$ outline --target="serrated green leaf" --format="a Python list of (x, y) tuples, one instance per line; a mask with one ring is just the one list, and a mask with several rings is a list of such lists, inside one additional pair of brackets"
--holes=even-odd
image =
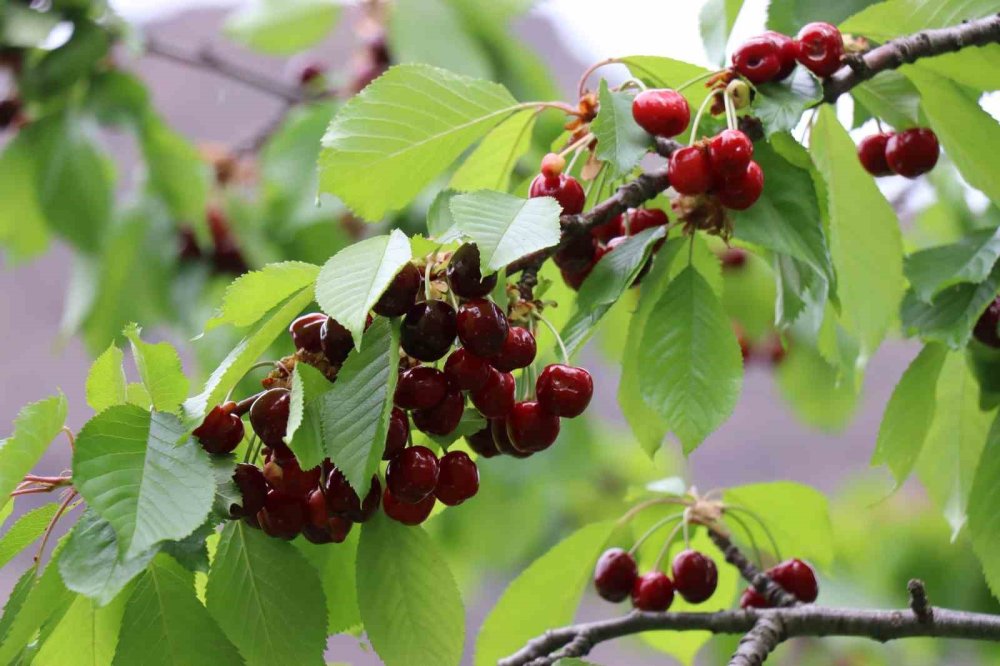
[(765, 134), (768, 138), (777, 132), (790, 131), (797, 127), (804, 112), (822, 100), (823, 92), (819, 80), (804, 67), (797, 67), (791, 77), (783, 81), (765, 83), (757, 87), (757, 94), (753, 103), (753, 114), (763, 122)]
[(419, 527), (406, 526), (380, 514), (363, 525), (357, 556), (357, 583), (359, 608), (366, 633), (373, 647), (386, 666), (407, 666), (411, 664), (433, 664), (437, 666), (457, 666), (461, 660), (465, 633), (465, 616), (460, 593), (443, 556), (431, 538)]
[(36, 508), (24, 514), (5, 532), (0, 540), (0, 568), (4, 567), (20, 552), (43, 535), (49, 523), (56, 512), (58, 504), (50, 503)]
[(134, 359), (141, 379), (148, 392), (154, 408), (162, 412), (179, 413), (181, 405), (187, 396), (190, 383), (184, 373), (180, 358), (175, 348), (167, 342), (149, 343), (142, 341), (140, 337), (141, 329), (134, 323), (125, 328), (123, 335), (130, 341)]
[(910, 81), (898, 71), (889, 70), (851, 89), (851, 95), (873, 115), (897, 128), (908, 128), (919, 124), (920, 94)]
[(977, 467), (969, 496), (968, 509), (968, 527), (973, 549), (980, 561), (987, 582), (995, 598), (1000, 596), (1000, 560), (996, 557), (1000, 544), (1000, 512), (996, 511), (1000, 497), (1000, 424), (1000, 420), (994, 420)]
[(127, 598), (123, 594), (112, 603), (100, 608), (91, 600), (80, 596), (76, 597), (59, 622), (51, 629), (31, 663), (37, 666), (96, 666), (112, 663), (118, 639)]
[(338, 196), (360, 216), (369, 220), (377, 220), (387, 212), (406, 205), (443, 170), (450, 165), (473, 143), (518, 107), (516, 101), (502, 85), (457, 75), (428, 65), (399, 65), (392, 68), (341, 108), (332, 121), (323, 140), (323, 150), (320, 157), (320, 186), (322, 191)]
[(318, 399), (333, 386), (323, 373), (305, 363), (297, 363), (293, 371), (288, 424), (284, 439), (295, 455), (302, 469), (310, 469), (320, 464), (326, 456), (323, 440), (322, 427), (322, 404)]
[[(465, 160), (452, 177), (448, 187), (455, 190), (467, 192), (483, 189), (488, 189), (506, 192), (510, 189), (510, 177), (519, 159), (527, 152), (531, 144), (532, 131), (539, 114), (534, 110), (528, 109), (513, 114), (491, 131)], [(431, 236), (440, 237), (441, 231), (436, 231), (429, 226)]]
[(793, 341), (787, 350), (785, 357), (776, 371), (776, 379), (782, 395), (799, 418), (808, 425), (825, 431), (838, 432), (848, 425), (858, 406), (860, 396), (853, 383), (843, 377), (840, 368), (828, 362), (816, 348), (803, 342)]
[(491, 80), (495, 78), (490, 56), (484, 49), (482, 44), (463, 23), (453, 3), (446, 0), (397, 0), (391, 8), (388, 21), (388, 46), (395, 62), (406, 63), (422, 63), (450, 69), (457, 73)]
[(651, 146), (651, 136), (637, 124), (632, 115), (632, 105), (635, 95), (632, 91), (611, 92), (605, 79), (601, 79), (599, 93), (599, 111), (591, 125), (591, 130), (597, 139), (596, 157), (607, 163), (613, 177), (621, 177), (631, 172), (640, 162)]
[(270, 537), (239, 522), (231, 522), (223, 531), (208, 579), (207, 608), (229, 638), (239, 649), (248, 666), (270, 666), (274, 664), (321, 664), (326, 641), (326, 609), (322, 584), (318, 575), (298, 550), (290, 544)]
[(799, 29), (806, 24), (815, 21), (822, 21), (836, 24), (869, 5), (877, 3), (881, 0), (840, 0), (834, 4), (823, 0), (772, 0), (768, 8), (767, 27), (791, 36), (795, 36)]
[(370, 238), (348, 246), (329, 259), (320, 271), (316, 280), (315, 293), (316, 299), (323, 311), (351, 332), (356, 348), (360, 348), (366, 321), (370, 311), (397, 274), (412, 257), (410, 241), (402, 231), (395, 229), (391, 234)]
[(5, 506), (10, 500), (10, 494), (42, 457), (48, 446), (59, 433), (65, 422), (67, 410), (66, 398), (61, 394), (28, 405), (21, 409), (14, 422), (12, 435), (0, 441), (0, 507)]
[(172, 215), (179, 220), (196, 221), (204, 218), (209, 189), (209, 169), (196, 148), (183, 136), (172, 129), (161, 119), (151, 112), (146, 112), (139, 134), (140, 143), (148, 170), (149, 185), (163, 200)]
[(86, 380), (86, 397), (88, 405), (97, 413), (109, 407), (120, 404), (125, 402), (126, 379), (122, 365), (123, 361), (123, 353), (113, 342), (92, 364)]
[(321, 579), (327, 607), (327, 634), (334, 635), (361, 625), (361, 621), (356, 584), (356, 559), (361, 525), (356, 525), (344, 542), (335, 546), (327, 544), (317, 545), (302, 539), (296, 540), (294, 544), (315, 569)]
[(1000, 263), (997, 263), (984, 282), (977, 284), (964, 283), (943, 289), (928, 303), (921, 301), (911, 289), (906, 292), (899, 311), (903, 333), (909, 336), (919, 335), (923, 340), (942, 342), (955, 349), (963, 348), (970, 339), (973, 327), (981, 314), (1000, 291)]
[(312, 286), (320, 272), (320, 267), (303, 262), (288, 261), (266, 265), (260, 270), (248, 272), (238, 277), (228, 286), (218, 313), (204, 325), (206, 332), (220, 326), (228, 324), (239, 328), (251, 326), (267, 315), (269, 311), (291, 296)]
[[(446, 189), (438, 193), (431, 204), (427, 216), (428, 237), (435, 239), (434, 244), (444, 244), (458, 240), (462, 237), (462, 233), (455, 224), (450, 207), (451, 199), (460, 193), (451, 189)], [(422, 256), (415, 246), (412, 250), (416, 256)], [(414, 236), (411, 240), (411, 245), (420, 237)], [(429, 253), (435, 248), (429, 248)]]
[(1000, 256), (1000, 229), (988, 229), (973, 232), (952, 244), (924, 249), (908, 255), (904, 261), (904, 272), (915, 294), (922, 300), (930, 302), (933, 296), (945, 288), (962, 283), (977, 283), (985, 281)]
[(340, 7), (332, 0), (256, 0), (256, 2), (243, 8), (227, 17), (224, 27), (225, 34), (232, 39), (258, 51), (278, 55), (289, 55), (305, 49), (323, 40), (333, 29), (340, 14)]
[(476, 244), (479, 250), (481, 266), (484, 274), (496, 272), (515, 260), (542, 249), (556, 245), (560, 239), (559, 218), (562, 208), (551, 196), (525, 199), (504, 193), (484, 190), (453, 197), (449, 203), (456, 226)]
[(79, 432), (73, 459), (74, 485), (91, 508), (114, 526), (120, 554), (134, 556), (165, 540), (183, 539), (204, 523), (211, 509), (215, 487), (208, 455), (189, 434), (177, 417), (163, 412), (150, 413), (136, 406), (123, 405), (110, 408), (91, 419)]
[(732, 30), (743, 5), (743, 0), (710, 0), (702, 8), (699, 14), (699, 24), (700, 32), (705, 49), (710, 61), (716, 64), (724, 64), (726, 48)]
[(19, 132), (6, 146), (0, 156), (0, 172), (4, 173), (4, 178), (0, 179), (0, 243), (4, 248), (6, 261), (16, 264), (44, 252), (48, 246), (49, 234), (46, 219), (39, 200), (38, 188), (34, 175), (37, 169), (33, 146), (27, 133)]
[[(678, 88), (689, 81), (709, 74), (710, 70), (697, 65), (666, 57), (658, 56), (636, 55), (616, 59), (618, 62), (628, 67), (633, 76), (643, 81), (647, 86), (655, 88)], [(708, 91), (703, 85), (692, 85), (684, 89), (683, 93), (692, 107), (696, 109), (708, 95)]]

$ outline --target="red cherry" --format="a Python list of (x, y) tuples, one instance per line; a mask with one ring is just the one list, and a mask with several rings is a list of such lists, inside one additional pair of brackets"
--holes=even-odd
[(565, 269), (559, 269), (565, 284), (575, 291), (579, 290), (586, 278), (591, 272), (593, 268), (593, 264), (589, 265), (583, 270), (575, 272), (569, 271)]
[(936, 165), (939, 155), (939, 144), (935, 133), (927, 128), (914, 128), (895, 134), (888, 139), (885, 154), (888, 165), (896, 174), (909, 178), (915, 178), (930, 171)]
[(723, 186), (717, 193), (719, 201), (723, 206), (735, 210), (745, 210), (754, 204), (759, 198), (762, 192), (764, 184), (764, 177), (760, 166), (752, 160), (743, 175), (726, 179)]
[(322, 351), (330, 363), (338, 366), (344, 362), (354, 346), (353, 339), (349, 331), (335, 320), (328, 317), (321, 327), (320, 338)]
[(663, 612), (669, 609), (674, 597), (674, 588), (672, 582), (666, 574), (660, 571), (654, 571), (642, 575), (636, 579), (632, 591), (632, 604), (636, 609), (649, 612)]
[(593, 381), (590, 373), (583, 369), (561, 364), (553, 364), (546, 366), (536, 381), (536, 393), (538, 404), (547, 412), (554, 415), (570, 418), (579, 416), (588, 406), (593, 394)]
[(211, 454), (229, 454), (239, 445), (244, 436), (244, 425), (240, 417), (233, 413), (236, 407), (237, 403), (231, 401), (212, 408), (206, 416), (200, 426), (192, 432), (204, 449)]
[(434, 493), (437, 499), (446, 505), (455, 506), (474, 496), (478, 492), (479, 484), (479, 476), (478, 469), (475, 463), (464, 451), (450, 451), (439, 460), (439, 478)]
[(477, 356), (484, 358), (494, 356), (501, 351), (508, 333), (508, 321), (502, 310), (492, 301), (485, 299), (472, 299), (464, 303), (459, 307), (456, 320), (459, 340), (465, 349)]
[(471, 449), (484, 458), (491, 458), (497, 456), (500, 452), (497, 448), (494, 440), (491, 427), (488, 423), (484, 428), (471, 435), (467, 435), (465, 438)]
[(708, 155), (711, 166), (716, 175), (726, 178), (741, 174), (745, 172), (752, 159), (753, 153), (753, 145), (749, 138), (739, 130), (727, 128), (711, 139), (708, 146)]
[(410, 428), (408, 417), (405, 411), (397, 407), (393, 407), (390, 414), (385, 446), (382, 457), (383, 460), (390, 460), (405, 448), (409, 438)]
[(314, 527), (321, 529), (325, 528), (327, 523), (328, 515), (327, 503), (323, 491), (317, 487), (310, 492), (305, 502), (306, 523)]
[(758, 85), (777, 79), (783, 68), (782, 54), (780, 45), (773, 39), (766, 35), (760, 35), (749, 39), (742, 44), (732, 56), (732, 61), (734, 69), (753, 84)]
[(292, 540), (300, 532), (305, 521), (305, 513), (302, 498), (284, 494), (277, 490), (270, 490), (267, 495), (264, 507), (257, 515), (258, 522), (265, 533), (270, 536), (287, 540)]
[(594, 580), (595, 587), (599, 595), (606, 600), (615, 603), (622, 601), (631, 594), (634, 585), (638, 577), (637, 565), (634, 556), (620, 548), (612, 548), (605, 551), (599, 559), (595, 567)]
[(487, 360), (471, 353), (466, 349), (460, 348), (450, 354), (445, 364), (444, 371), (445, 376), (451, 386), (460, 390), (473, 391), (482, 387), (489, 378), (492, 367)]
[(532, 451), (522, 451), (514, 446), (509, 436), (506, 418), (490, 419), (490, 428), (496, 449), (502, 454), (517, 458), (527, 458), (534, 454)]
[(751, 608), (768, 608), (769, 606), (767, 599), (753, 588), (747, 588), (742, 594), (739, 603), (740, 608), (744, 609)]
[(540, 168), (540, 173), (548, 178), (555, 178), (562, 174), (566, 166), (566, 161), (564, 157), (556, 153), (549, 152), (542, 158)]
[(998, 327), (1000, 327), (1000, 297), (997, 297), (986, 309), (980, 316), (975, 325), (973, 331), (973, 336), (980, 342), (989, 347), (996, 348), (1000, 348), (1000, 334), (998, 334)]
[(310, 542), (317, 544), (341, 543), (345, 541), (353, 525), (352, 521), (336, 516), (329, 516), (325, 527), (318, 528), (308, 523), (303, 526), (302, 531), (303, 536)]
[(386, 290), (373, 307), (373, 311), (380, 316), (389, 317), (398, 317), (404, 315), (414, 303), (419, 292), (423, 278), (419, 269), (411, 263), (406, 263), (390, 283)]
[(421, 446), (414, 446), (406, 449), (398, 455), (389, 463), (386, 473), (386, 482), (394, 497), (402, 502), (413, 504), (419, 502), (434, 491), (439, 476), (439, 464), (436, 455), (428, 448)]
[(443, 400), (437, 405), (428, 409), (414, 410), (413, 415), (413, 423), (421, 431), (432, 435), (445, 436), (450, 434), (459, 426), (464, 410), (464, 398), (462, 393), (456, 389), (447, 392)]
[(297, 460), (293, 458), (280, 463), (273, 459), (267, 462), (263, 469), (263, 473), (270, 486), (286, 495), (304, 498), (318, 485), (320, 478), (320, 470), (318, 466), (308, 470), (302, 470)]
[(452, 291), (461, 298), (477, 298), (486, 296), (493, 290), (497, 283), (497, 277), (495, 273), (484, 278), (481, 274), (480, 261), (480, 254), (477, 246), (472, 243), (465, 243), (452, 256), (448, 264), (447, 275)]
[(533, 180), (529, 189), (529, 197), (535, 198), (539, 197), (550, 196), (556, 199), (562, 208), (562, 214), (573, 215), (582, 212), (586, 198), (583, 188), (575, 178), (566, 174), (561, 174), (554, 178), (549, 178), (540, 173)]
[(672, 570), (675, 590), (689, 603), (700, 603), (705, 601), (713, 595), (716, 589), (718, 580), (718, 574), (716, 566), (713, 560), (700, 552), (688, 549), (681, 552), (673, 559)]
[(729, 270), (741, 268), (745, 265), (748, 255), (747, 251), (738, 247), (727, 247), (720, 255), (721, 263), (723, 270)]
[(546, 449), (554, 443), (558, 436), (560, 428), (559, 417), (552, 414), (543, 409), (537, 402), (531, 401), (515, 403), (513, 408), (506, 418), (508, 435), (513, 445), (521, 451), (537, 452)]
[(484, 417), (491, 418), (500, 418), (506, 416), (514, 406), (515, 400), (515, 390), (516, 386), (514, 378), (509, 372), (503, 372), (493, 369), (487, 382), (479, 389), (471, 392), (470, 396), (473, 404)]
[(394, 405), (402, 409), (428, 409), (437, 405), (443, 400), (448, 388), (448, 384), (445, 374), (435, 368), (427, 366), (415, 366), (400, 374), (394, 396)]
[(249, 413), (249, 418), (252, 428), (266, 446), (277, 449), (286, 448), (283, 439), (286, 432), (290, 405), (290, 390), (282, 388), (273, 388), (264, 392), (254, 402)]
[(666, 225), (670, 222), (666, 213), (660, 209), (650, 209), (640, 208), (628, 212), (628, 229), (625, 228), (625, 216), (621, 216), (621, 221), (618, 236), (633, 236), (638, 234), (647, 229)]
[(553, 256), (553, 261), (561, 270), (576, 273), (588, 269), (596, 262), (595, 253), (597, 252), (598, 244), (597, 240), (590, 234), (575, 233), (565, 238)]
[(508, 330), (507, 336), (499, 353), (489, 360), (496, 369), (507, 372), (529, 366), (534, 360), (537, 350), (535, 338), (530, 331), (522, 327), (511, 326)]
[(891, 133), (879, 133), (863, 138), (857, 148), (859, 160), (865, 170), (874, 176), (882, 176), (893, 175), (886, 158), (886, 149)]
[(322, 353), (321, 340), (321, 330), (328, 317), (323, 313), (317, 312), (300, 316), (288, 327), (293, 343), (297, 349), (312, 353)]
[(690, 108), (688, 102), (680, 93), (670, 89), (650, 89), (640, 92), (634, 99), (632, 105), (632, 115), (637, 124), (649, 133), (657, 136), (669, 138), (683, 133), (687, 127), (690, 120)]
[(818, 595), (818, 583), (813, 570), (808, 564), (798, 559), (791, 559), (778, 564), (767, 572), (770, 577), (783, 588), (794, 596), (800, 601), (806, 603), (811, 603), (815, 601)]
[(591, 235), (594, 240), (603, 243), (607, 243), (613, 238), (621, 234), (621, 230), (623, 227), (623, 216), (620, 214), (601, 224), (591, 227)]
[(782, 80), (788, 77), (793, 71), (797, 63), (798, 48), (794, 40), (788, 36), (774, 31), (767, 31), (762, 35), (769, 38), (777, 45), (779, 58), (781, 64), (781, 68), (774, 80)]
[(453, 344), (457, 333), (456, 314), (452, 306), (443, 301), (430, 301), (416, 304), (407, 313), (402, 324), (400, 342), (405, 353), (421, 361), (432, 362), (444, 357)]
[(706, 192), (712, 187), (714, 180), (714, 173), (707, 154), (703, 148), (696, 146), (689, 146), (680, 149), (671, 154), (668, 166), (668, 175), (670, 184), (678, 193), (692, 196)]
[(796, 40), (798, 44), (798, 61), (819, 77), (827, 77), (839, 69), (844, 50), (843, 38), (839, 30), (831, 24), (822, 22), (816, 22), (805, 25), (799, 32)]
[(372, 477), (369, 491), (363, 503), (356, 492), (350, 485), (341, 471), (334, 468), (328, 477), (325, 488), (326, 499), (329, 512), (355, 522), (362, 523), (368, 520), (378, 509), (381, 492), (381, 485), (376, 475)]
[(267, 482), (261, 469), (254, 465), (246, 463), (238, 463), (235, 468), (232, 478), (240, 492), (242, 500), (242, 506), (234, 505), (230, 506), (230, 516), (234, 518), (251, 516), (255, 516), (264, 506), (268, 489)]
[(307, 85), (322, 76), (325, 72), (325, 68), (322, 64), (316, 63), (310, 63), (301, 69), (299, 76), (299, 81), (301, 85)]
[(382, 506), (387, 516), (396, 521), (406, 525), (417, 525), (425, 521), (433, 509), (435, 502), (434, 494), (430, 494), (416, 503), (404, 503), (395, 497), (388, 487), (383, 491)]

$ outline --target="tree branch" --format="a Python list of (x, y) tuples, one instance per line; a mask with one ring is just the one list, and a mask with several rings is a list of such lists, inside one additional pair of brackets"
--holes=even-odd
[(708, 533), (713, 542), (723, 554), (726, 562), (735, 567), (744, 579), (749, 583), (774, 607), (791, 607), (799, 603), (795, 597), (786, 591), (769, 577), (758, 569), (727, 537), (713, 529), (709, 529)]

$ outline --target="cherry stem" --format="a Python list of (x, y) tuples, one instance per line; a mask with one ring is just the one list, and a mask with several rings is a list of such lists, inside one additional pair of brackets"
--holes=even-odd
[(257, 442), (257, 436), (255, 432), (247, 446), (246, 450), (244, 454), (243, 462), (245, 463), (249, 462), (252, 451)]
[(227, 393), (223, 402), (230, 402), (232, 395), (239, 383), (243, 381), (251, 372), (264, 367), (276, 367), (280, 365), (280, 361), (259, 361), (250, 366), (246, 371)]
[(739, 525), (746, 535), (754, 552), (758, 567), (763, 569), (764, 565), (762, 553), (754, 536), (752, 531), (743, 519), (735, 514), (730, 514), (730, 517)]
[(636, 88), (644, 92), (648, 87), (641, 81), (634, 78), (629, 78), (622, 83), (618, 87), (614, 89), (617, 93), (632, 88)]
[(677, 525), (672, 531), (665, 542), (658, 555), (654, 563), (652, 570), (655, 571), (660, 570), (663, 560), (667, 555), (672, 544), (678, 533), (682, 528), (686, 529), (687, 522), (686, 517), (686, 510), (685, 512), (685, 516), (680, 524)]
[(424, 274), (424, 282), (425, 300), (429, 302), (432, 300), (431, 285), (431, 270), (433, 263), (432, 258), (436, 255), (436, 251), (427, 255), (425, 260), (426, 262)]
[(70, 447), (71, 451), (75, 452), (75, 436), (72, 430), (67, 426), (62, 426), (61, 430), (66, 436), (69, 442)]
[(578, 86), (578, 96), (582, 98), (585, 93), (587, 80), (595, 71), (607, 65), (618, 63), (618, 58), (607, 58), (591, 65), (591, 66), (587, 68), (581, 76)]
[(724, 106), (726, 114), (727, 126), (730, 129), (735, 129), (737, 126), (736, 112), (731, 97), (727, 91), (723, 91)]
[(533, 313), (533, 315), (536, 319), (548, 328), (555, 338), (563, 361), (566, 365), (570, 365), (570, 358), (564, 343), (559, 333), (552, 323), (547, 320), (544, 316), (537, 312)]
[(693, 124), (692, 122), (690, 139), (688, 146), (693, 145), (697, 138), (698, 129), (702, 118), (705, 111), (715, 95), (718, 94), (718, 91), (712, 91), (705, 99), (700, 106), (697, 112)]
[(876, 116), (875, 120), (879, 133), (885, 133), (885, 131), (880, 119)]
[[(594, 138), (594, 134), (588, 132), (583, 136), (565, 147), (559, 154), (559, 156), (564, 157), (570, 152), (577, 149), (593, 140)], [(566, 167), (566, 171), (570, 170), (573, 164), (571, 164)]]
[(59, 519), (68, 509), (70, 504), (77, 495), (77, 491), (74, 489), (68, 493), (66, 497), (62, 502), (50, 521), (43, 536), (42, 540), (36, 553), (33, 560), (36, 568), (36, 577), (40, 563), (47, 543)]
[(764, 520), (755, 512), (745, 507), (737, 505), (726, 505), (724, 510), (732, 510), (744, 513), (753, 519), (761, 528), (768, 538), (775, 555), (780, 562), (782, 559), (777, 543), (771, 531)]
[(666, 525), (675, 520), (681, 519), (685, 516), (685, 512), (673, 514), (656, 522), (645, 532), (641, 535), (630, 549), (629, 554), (634, 555), (641, 546), (646, 541), (656, 532)]
[(648, 508), (665, 504), (670, 504), (687, 506), (688, 503), (683, 499), (678, 497), (658, 497), (643, 502), (635, 506), (630, 509), (618, 519), (616, 525), (620, 526), (626, 524), (642, 511)]
[(720, 74), (726, 70), (720, 70), (716, 71), (713, 71), (690, 79), (679, 86), (674, 90), (678, 92), (682, 91), (693, 84)]
[(71, 481), (71, 477), (61, 476), (38, 476), (29, 474), (24, 476), (24, 481), (57, 486), (60, 485), (65, 485)]
[(517, 105), (512, 110), (521, 110), (534, 108), (539, 110), (549, 108), (559, 110), (569, 115), (579, 117), (583, 115), (580, 110), (567, 103), (558, 101), (551, 101), (547, 102), (529, 102)]

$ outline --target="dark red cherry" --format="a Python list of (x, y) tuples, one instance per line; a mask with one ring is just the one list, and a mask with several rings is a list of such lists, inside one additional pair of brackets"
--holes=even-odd
[(650, 89), (640, 92), (634, 99), (632, 105), (632, 115), (637, 124), (652, 135), (669, 138), (683, 133), (687, 127), (690, 120), (690, 108), (686, 99), (677, 91), (669, 89)]
[(515, 398), (515, 381), (513, 375), (493, 369), (487, 382), (478, 390), (471, 392), (470, 396), (473, 404), (484, 417), (491, 418), (500, 418), (506, 416), (514, 406)]
[(386, 443), (382, 458), (384, 460), (390, 460), (405, 448), (409, 438), (410, 428), (409, 420), (405, 411), (397, 407), (393, 407), (390, 415), (386, 439)]
[(620, 214), (601, 224), (591, 227), (591, 236), (597, 241), (603, 243), (607, 243), (613, 238), (621, 234), (621, 230), (623, 227), (623, 216)]
[(599, 595), (606, 600), (615, 603), (620, 602), (629, 596), (638, 577), (638, 571), (636, 561), (631, 554), (620, 548), (612, 548), (605, 551), (600, 557), (595, 567), (594, 584)]
[(550, 364), (544, 369), (536, 381), (536, 393), (538, 404), (547, 412), (554, 415), (570, 418), (578, 416), (588, 407), (593, 394), (593, 381), (590, 373), (583, 369), (561, 364)]
[(456, 318), (458, 338), (466, 350), (482, 358), (492, 357), (500, 352), (507, 337), (509, 326), (505, 314), (495, 303), (486, 299), (470, 299), (459, 307)]
[(319, 63), (310, 63), (302, 68), (299, 73), (299, 81), (301, 85), (307, 85), (324, 75), (325, 71), (325, 67)]
[(302, 498), (284, 494), (276, 490), (272, 490), (267, 493), (264, 507), (257, 515), (257, 519), (264, 532), (270, 536), (287, 540), (292, 540), (300, 533), (305, 521), (305, 510)]
[(295, 348), (312, 353), (318, 353), (322, 352), (321, 341), (321, 329), (328, 317), (323, 313), (316, 312), (300, 316), (288, 327)]
[(437, 499), (446, 505), (455, 506), (474, 496), (478, 492), (479, 484), (479, 475), (477, 465), (464, 451), (450, 451), (439, 460), (439, 475), (437, 485), (434, 492)]
[(237, 403), (231, 401), (212, 408), (206, 416), (200, 426), (191, 433), (197, 438), (202, 447), (210, 454), (229, 454), (239, 445), (244, 436), (244, 425), (241, 419), (234, 413)]
[(743, 131), (727, 128), (711, 139), (708, 145), (708, 157), (715, 174), (723, 178), (737, 176), (745, 172), (753, 157), (753, 144)]
[(297, 497), (301, 499), (307, 497), (310, 492), (317, 487), (320, 479), (320, 470), (318, 466), (308, 470), (302, 470), (297, 460), (293, 458), (280, 463), (273, 458), (264, 465), (263, 472), (265, 478), (271, 487), (286, 495)]
[(263, 508), (268, 490), (267, 482), (261, 469), (254, 465), (246, 463), (238, 463), (235, 468), (232, 478), (240, 492), (242, 499), (242, 506), (233, 504), (230, 508), (230, 516), (234, 518), (254, 516)]
[(413, 423), (421, 431), (432, 435), (445, 436), (450, 434), (459, 426), (464, 410), (464, 397), (460, 390), (449, 390), (443, 400), (436, 406), (426, 409), (420, 409), (413, 412)]
[(387, 487), (384, 492), (382, 500), (382, 506), (387, 516), (403, 524), (412, 526), (417, 525), (425, 521), (432, 511), (436, 500), (433, 494), (428, 495), (417, 503), (409, 503), (401, 502)]
[(286, 433), (290, 403), (290, 390), (282, 388), (273, 388), (262, 393), (253, 404), (249, 413), (249, 420), (254, 431), (266, 446), (277, 449), (286, 448), (283, 439)]
[(405, 353), (412, 357), (425, 362), (435, 361), (443, 357), (451, 347), (457, 334), (456, 314), (452, 306), (443, 301), (430, 301), (416, 304), (407, 312), (402, 325), (400, 343)]
[(406, 263), (393, 279), (385, 291), (373, 307), (373, 311), (380, 316), (389, 317), (398, 317), (406, 314), (413, 305), (419, 292), (423, 278), (419, 269), (411, 263)]
[(489, 378), (492, 367), (488, 360), (475, 355), (461, 347), (450, 354), (445, 364), (444, 374), (451, 386), (460, 390), (471, 391), (481, 388)]
[(879, 133), (863, 138), (857, 148), (859, 159), (864, 169), (874, 176), (883, 176), (892, 175), (893, 172), (888, 163), (886, 156), (886, 149), (891, 133)]
[(497, 418), (495, 419), (490, 419), (490, 430), (493, 437), (495, 447), (502, 454), (517, 458), (527, 458), (534, 454), (532, 451), (523, 451), (516, 448), (511, 441), (508, 432), (506, 418)]
[(798, 46), (798, 61), (819, 77), (825, 77), (829, 76), (839, 69), (844, 51), (843, 38), (838, 28), (828, 23), (818, 22), (806, 24), (799, 32), (796, 39)]
[(542, 174), (537, 175), (532, 182), (529, 189), (529, 198), (550, 196), (556, 199), (561, 206), (563, 214), (577, 214), (582, 212), (586, 198), (583, 188), (574, 177), (564, 173), (554, 178), (549, 178)]
[(394, 497), (400, 501), (405, 503), (416, 504), (433, 492), (438, 480), (439, 468), (437, 456), (428, 448), (421, 446), (415, 446), (405, 449), (389, 463), (386, 473), (386, 482)]
[(770, 577), (783, 588), (794, 596), (800, 601), (806, 603), (811, 603), (815, 601), (818, 595), (818, 583), (813, 570), (808, 564), (798, 559), (792, 559), (780, 563), (766, 572)]
[(1000, 334), (998, 334), (998, 327), (1000, 327), (1000, 297), (997, 297), (986, 309), (980, 316), (975, 325), (973, 331), (973, 335), (978, 341), (987, 346), (994, 348), (1000, 348)]
[(688, 549), (681, 552), (674, 559), (672, 565), (673, 580), (676, 591), (689, 603), (700, 603), (705, 601), (713, 595), (716, 589), (718, 580), (718, 573), (715, 563), (712, 559), (700, 552)]
[(627, 230), (625, 216), (621, 216), (621, 225), (619, 231), (619, 236), (634, 236), (647, 229), (659, 226), (664, 226), (668, 224), (669, 220), (666, 213), (660, 209), (649, 209), (642, 208), (628, 211)]
[(575, 291), (579, 290), (583, 283), (592, 271), (594, 264), (589, 265), (583, 270), (575, 272), (569, 271), (565, 269), (560, 269), (560, 273), (566, 285)]
[(797, 63), (798, 51), (798, 47), (793, 39), (786, 35), (773, 31), (767, 31), (762, 35), (769, 38), (777, 45), (779, 58), (781, 64), (781, 68), (774, 80), (782, 80), (788, 77), (794, 70)]
[(317, 528), (308, 523), (303, 526), (302, 531), (303, 536), (312, 543), (318, 544), (343, 543), (346, 539), (353, 525), (351, 521), (338, 516), (330, 516), (327, 520), (327, 526), (324, 528)]
[(500, 453), (494, 441), (491, 427), (488, 423), (484, 428), (471, 435), (467, 435), (465, 438), (470, 448), (483, 458), (491, 458), (496, 456)]
[(896, 133), (887, 140), (885, 156), (889, 167), (897, 174), (909, 178), (915, 178), (930, 171), (936, 165), (939, 155), (939, 144), (936, 135), (932, 130), (925, 128), (915, 128)]
[(714, 173), (706, 151), (698, 146), (689, 146), (680, 149), (671, 154), (668, 166), (668, 175), (671, 186), (680, 194), (693, 196), (707, 192), (714, 184)]
[(634, 583), (632, 591), (632, 604), (636, 609), (649, 612), (663, 612), (669, 609), (674, 597), (674, 588), (672, 582), (666, 574), (660, 571), (654, 571), (639, 576)]
[(759, 35), (745, 41), (733, 54), (732, 61), (734, 69), (753, 84), (757, 85), (778, 79), (782, 71), (782, 59), (781, 48), (775, 40), (766, 35)]
[(472, 243), (466, 243), (457, 249), (448, 264), (447, 275), (452, 291), (461, 298), (478, 298), (486, 296), (493, 290), (497, 283), (497, 274), (491, 274), (484, 278), (481, 273), (480, 262), (480, 254), (477, 246)]
[(589, 269), (596, 260), (595, 256), (598, 246), (597, 239), (590, 234), (574, 233), (565, 237), (553, 256), (553, 261), (561, 270), (573, 273)]
[(756, 608), (768, 608), (769, 604), (764, 596), (759, 593), (753, 588), (747, 588), (742, 594), (740, 598), (739, 605), (741, 609)]
[(394, 404), (401, 409), (427, 409), (435, 406), (443, 400), (448, 388), (448, 384), (445, 374), (435, 368), (427, 366), (415, 366), (400, 374), (394, 396)]
[(362, 503), (356, 492), (350, 485), (340, 470), (335, 469), (329, 474), (325, 488), (327, 505), (330, 513), (343, 517), (353, 522), (364, 523), (378, 510), (381, 492), (381, 485), (377, 476), (373, 476), (368, 494)]
[(353, 339), (349, 331), (335, 320), (328, 317), (321, 327), (320, 337), (322, 350), (330, 363), (338, 366), (343, 363), (354, 346)]
[(741, 175), (727, 178), (717, 193), (718, 200), (723, 206), (735, 210), (744, 210), (750, 207), (760, 198), (764, 185), (764, 175), (758, 163), (751, 161), (745, 172)]
[(733, 270), (741, 268), (745, 265), (748, 257), (747, 251), (738, 247), (727, 247), (720, 255), (721, 263), (723, 270)]
[(508, 435), (513, 445), (519, 450), (535, 452), (543, 450), (552, 445), (558, 437), (560, 426), (559, 417), (544, 410), (537, 402), (531, 401), (516, 403), (506, 418)]
[(503, 372), (509, 372), (516, 369), (527, 367), (534, 361), (537, 349), (535, 337), (529, 330), (522, 327), (510, 326), (500, 352), (490, 359), (491, 364), (497, 369)]

